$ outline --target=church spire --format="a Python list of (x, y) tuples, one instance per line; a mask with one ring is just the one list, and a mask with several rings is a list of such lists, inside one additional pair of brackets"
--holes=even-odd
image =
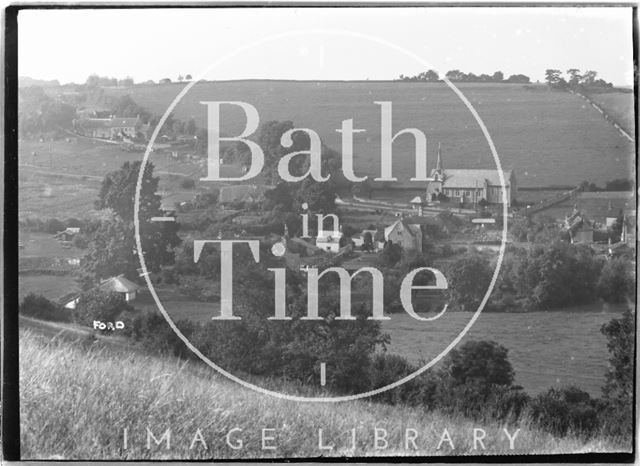
[(441, 143), (439, 142), (438, 144), (437, 161), (436, 171), (440, 172), (441, 174), (442, 170), (441, 149)]

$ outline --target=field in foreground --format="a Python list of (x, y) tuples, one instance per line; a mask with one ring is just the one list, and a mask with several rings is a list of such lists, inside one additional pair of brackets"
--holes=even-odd
[[(21, 442), (23, 459), (168, 459), (314, 457), (322, 455), (358, 456), (387, 455), (553, 454), (622, 451), (623, 447), (608, 440), (596, 439), (585, 441), (572, 437), (558, 439), (529, 427), (526, 423), (506, 427), (511, 436), (520, 428), (511, 451), (503, 424), (480, 425), (466, 419), (449, 417), (419, 409), (384, 405), (363, 401), (335, 404), (295, 403), (257, 394), (219, 377), (201, 366), (172, 359), (162, 359), (133, 352), (125, 348), (110, 347), (80, 341), (75, 343), (59, 339), (53, 341), (39, 333), (23, 329), (20, 334), (20, 388)], [(165, 445), (146, 447), (146, 428), (159, 439), (166, 429), (171, 429), (171, 444), (168, 450)], [(388, 448), (376, 450), (374, 446), (375, 428), (386, 429)], [(474, 451), (473, 428), (482, 428), (486, 433), (483, 450), (479, 443)], [(416, 429), (415, 451), (411, 442), (407, 449), (404, 437), (408, 429)], [(265, 433), (275, 450), (262, 449), (262, 429), (274, 429)], [(242, 439), (243, 445), (238, 449), (229, 448), (224, 439), (230, 431), (232, 445)], [(318, 438), (321, 428), (324, 445), (332, 445), (334, 450), (319, 450)], [(452, 445), (446, 441), (436, 449), (445, 429), (450, 433)], [(123, 430), (128, 428), (128, 448), (123, 448)], [(190, 449), (199, 429), (203, 436)], [(351, 443), (352, 429), (356, 432), (355, 450)]]

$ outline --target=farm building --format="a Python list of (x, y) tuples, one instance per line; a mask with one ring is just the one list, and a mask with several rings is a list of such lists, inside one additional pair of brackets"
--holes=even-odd
[(247, 207), (261, 204), (265, 199), (264, 194), (266, 190), (266, 186), (256, 185), (248, 185), (239, 185), (225, 186), (220, 189), (218, 203), (223, 209), (241, 205)]
[(80, 232), (80, 228), (76, 227), (67, 227), (65, 230), (61, 231), (54, 235), (55, 238), (61, 241), (72, 241), (75, 235), (79, 233)]
[[(502, 189), (499, 171), (488, 169), (444, 169), (442, 161), (441, 151), (439, 146), (436, 168), (432, 170), (430, 178), (427, 182), (426, 195), (427, 201), (436, 201), (441, 193), (453, 200), (457, 200), (466, 204), (476, 204), (483, 199), (491, 204), (502, 204)], [(517, 186), (515, 174), (512, 170), (503, 170), (507, 201), (509, 207), (517, 197)]]
[(127, 137), (132, 138), (136, 136), (137, 131), (141, 124), (139, 118), (122, 118), (112, 117), (110, 118), (84, 118), (76, 122), (76, 128), (84, 135), (90, 137), (106, 139), (120, 138)]
[(122, 274), (102, 281), (98, 286), (101, 291), (123, 293), (126, 303), (136, 299), (137, 292), (140, 288), (138, 285), (127, 279)]
[[(102, 281), (96, 287), (94, 287), (106, 292), (114, 292), (122, 294), (127, 303), (136, 299), (139, 288), (141, 287), (125, 278), (122, 274)], [(77, 293), (71, 293), (65, 296), (59, 301), (68, 309), (75, 309), (81, 296)]]

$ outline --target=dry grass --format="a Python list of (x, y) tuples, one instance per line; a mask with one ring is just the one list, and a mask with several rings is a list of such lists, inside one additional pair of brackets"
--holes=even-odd
[[(521, 428), (512, 451), (500, 424), (479, 425), (465, 419), (447, 417), (420, 409), (383, 405), (364, 401), (336, 404), (294, 403), (256, 394), (214, 374), (200, 365), (172, 359), (160, 359), (120, 348), (49, 339), (32, 331), (22, 330), (20, 344), (20, 363), (22, 455), (24, 459), (178, 459), (284, 457), (403, 455), (538, 454), (615, 451), (622, 449), (616, 443), (598, 439), (586, 442), (572, 437), (557, 439), (524, 425), (508, 427), (510, 434)], [(148, 426), (158, 439), (167, 428), (171, 429), (171, 448), (167, 450), (164, 444), (146, 449), (146, 430)], [(387, 429), (388, 449), (376, 450), (374, 446), (375, 427)], [(234, 450), (225, 445), (225, 436), (234, 427), (243, 431), (232, 433), (232, 439), (243, 439), (243, 449)], [(485, 449), (473, 449), (473, 428), (486, 430)], [(274, 436), (275, 450), (262, 450), (261, 429), (276, 429), (266, 434)], [(404, 448), (405, 429), (417, 429), (416, 450)], [(323, 431), (324, 443), (336, 446), (332, 451), (318, 450), (318, 429)], [(440, 450), (436, 448), (445, 428), (449, 431), (455, 450), (446, 441)], [(197, 429), (201, 429), (208, 450), (199, 442), (190, 448)], [(123, 431), (128, 428), (129, 447), (123, 450)], [(352, 428), (356, 433), (355, 450), (351, 444)]]

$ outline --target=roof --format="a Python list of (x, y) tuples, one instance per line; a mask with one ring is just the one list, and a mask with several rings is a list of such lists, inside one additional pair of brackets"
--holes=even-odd
[[(489, 186), (501, 186), (499, 170), (477, 169), (446, 169), (445, 174), (444, 188), (472, 188), (476, 187), (481, 188), (486, 181)], [(513, 172), (510, 170), (503, 170), (505, 185), (509, 187)]]
[(138, 123), (138, 119), (137, 117), (135, 118), (115, 118), (111, 119), (109, 123), (109, 127), (135, 127)]
[(85, 128), (110, 128), (133, 127), (137, 126), (139, 119), (137, 118), (87, 118), (80, 121), (81, 126)]
[(264, 195), (266, 188), (265, 186), (244, 184), (240, 185), (225, 186), (220, 189), (218, 201), (220, 203), (245, 202), (254, 202), (261, 199)]
[(410, 217), (406, 217), (404, 220), (407, 224), (412, 225), (441, 225), (442, 222), (436, 217), (424, 216), (412, 216)]
[(412, 204), (422, 204), (423, 202), (423, 200), (419, 197), (421, 196), (416, 196), (409, 202)]
[(409, 232), (413, 237), (417, 234), (421, 234), (419, 226), (409, 224), (405, 220), (401, 219), (402, 220), (398, 220), (389, 226), (384, 229), (384, 236), (386, 241), (391, 233), (392, 232), (399, 226), (400, 226)]
[(110, 278), (106, 280), (102, 281), (98, 287), (104, 291), (110, 291), (122, 293), (128, 293), (136, 291), (140, 288), (138, 285), (125, 278), (125, 277), (121, 275), (119, 276)]

